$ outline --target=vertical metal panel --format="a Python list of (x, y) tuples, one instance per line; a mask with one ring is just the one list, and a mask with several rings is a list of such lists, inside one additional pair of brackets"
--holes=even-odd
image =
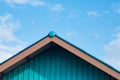
[(57, 47), (52, 47), (41, 53), (27, 62), (10, 72), (4, 75), (3, 80), (110, 80), (111, 78), (111, 76), (102, 71), (90, 64), (83, 60), (72, 54), (66, 50), (60, 47), (56, 46)]

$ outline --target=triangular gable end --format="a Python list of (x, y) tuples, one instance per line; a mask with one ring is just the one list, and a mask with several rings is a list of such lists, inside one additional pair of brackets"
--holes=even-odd
[(36, 43), (33, 45), (29, 47), (28, 48), (21, 52), (17, 55), (8, 60), (2, 64), (0, 66), (0, 75), (3, 76), (1, 75), (7, 72), (5, 71), (9, 71), (9, 69), (15, 68), (11, 66), (13, 66), (19, 62), (19, 64), (23, 64), (21, 63), (20, 62), (20, 61), (25, 62), (25, 58), (26, 59), (36, 51), (40, 49), (44, 50), (45, 48), (46, 50), (46, 45), (48, 48), (50, 44), (53, 43), (54, 43), (62, 47), (70, 52), (84, 60), (98, 68), (103, 71), (117, 79), (120, 80), (120, 73), (107, 65), (93, 57), (87, 54), (83, 51), (77, 48), (69, 43), (58, 36), (53, 32), (49, 33), (49, 35)]

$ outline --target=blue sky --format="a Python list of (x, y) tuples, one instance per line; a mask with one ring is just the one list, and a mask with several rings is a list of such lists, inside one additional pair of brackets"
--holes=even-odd
[(92, 1), (86, 0), (51, 0), (53, 1), (47, 0), (0, 0), (0, 62), (1, 62), (17, 53), (21, 50), (32, 44), (45, 36), (51, 31), (55, 31), (57, 34), (59, 36), (79, 47), (81, 48), (92, 55), (111, 65), (119, 70), (120, 70), (120, 0), (90, 0)]

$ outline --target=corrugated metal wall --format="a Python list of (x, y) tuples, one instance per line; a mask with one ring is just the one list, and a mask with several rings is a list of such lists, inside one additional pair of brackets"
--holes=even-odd
[(29, 61), (25, 63), (17, 68), (10, 72), (5, 75), (4, 74), (3, 80), (111, 80), (111, 76), (110, 76), (97, 68), (88, 63), (74, 55), (67, 51), (62, 48), (58, 47), (52, 47), (43, 52), (39, 55), (33, 58)]

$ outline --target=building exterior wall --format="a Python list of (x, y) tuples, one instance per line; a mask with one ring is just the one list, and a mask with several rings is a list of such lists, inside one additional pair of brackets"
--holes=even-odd
[(3, 76), (3, 80), (116, 80), (109, 75), (97, 68), (92, 65), (81, 59), (64, 49), (58, 46), (54, 46), (46, 50), (33, 58), (27, 62), (23, 64), (15, 69), (8, 73)]

